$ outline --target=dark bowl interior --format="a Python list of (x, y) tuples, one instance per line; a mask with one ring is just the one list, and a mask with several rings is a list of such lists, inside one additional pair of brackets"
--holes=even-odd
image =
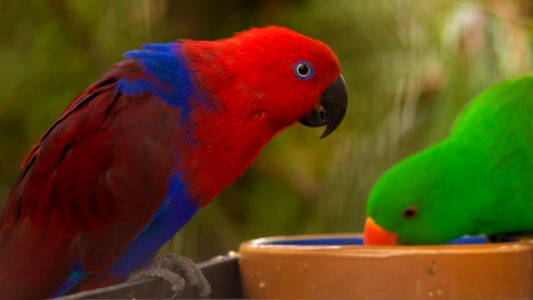
[[(335, 237), (333, 238), (309, 238), (305, 239), (283, 240), (268, 240), (262, 243), (264, 245), (270, 245), (305, 246), (363, 246), (363, 241), (362, 237)], [(465, 236), (447, 243), (449, 245), (461, 245), (484, 244), (489, 243), (488, 239), (484, 236)]]

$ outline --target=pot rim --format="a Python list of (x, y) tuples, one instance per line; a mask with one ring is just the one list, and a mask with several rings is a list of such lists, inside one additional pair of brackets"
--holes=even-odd
[(337, 245), (296, 245), (278, 244), (284, 241), (325, 240), (340, 239), (361, 239), (362, 235), (358, 233), (336, 233), (332, 234), (316, 234), (285, 236), (276, 236), (260, 238), (243, 242), (240, 246), (240, 253), (251, 253), (285, 254), (298, 255), (315, 255), (320, 254), (344, 256), (370, 256), (374, 257), (428, 254), (473, 254), (507, 252), (516, 252), (533, 249), (533, 240), (523, 240), (516, 242), (499, 243), (471, 244), (435, 245), (410, 245), (376, 246), (348, 245), (343, 244)]

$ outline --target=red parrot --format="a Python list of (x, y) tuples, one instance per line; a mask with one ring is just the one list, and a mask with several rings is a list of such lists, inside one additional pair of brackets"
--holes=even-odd
[(0, 217), (0, 295), (6, 299), (34, 299), (59, 296), (70, 292), (99, 287), (123, 281), (129, 273), (148, 264), (162, 245), (166, 242), (196, 213), (246, 170), (266, 143), (278, 133), (297, 121), (311, 127), (326, 126), (323, 136), (330, 134), (341, 122), (346, 112), (347, 92), (338, 60), (332, 51), (323, 43), (282, 27), (271, 26), (244, 31), (230, 38), (213, 41), (180, 40), (172, 43), (143, 45), (143, 49), (127, 52), (125, 60), (115, 65), (95, 83), (75, 98), (32, 149), (23, 163), (21, 174), (9, 194)]

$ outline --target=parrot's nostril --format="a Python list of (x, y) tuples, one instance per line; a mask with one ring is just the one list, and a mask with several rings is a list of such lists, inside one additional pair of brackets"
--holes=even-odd
[(326, 120), (326, 116), (327, 117), (325, 109), (322, 107), (320, 107), (319, 111), (320, 117), (321, 119)]
[(331, 84), (325, 89), (321, 97), (320, 102), (316, 104), (312, 111), (306, 116), (299, 120), (301, 124), (312, 127), (317, 127), (326, 125), (326, 128), (321, 137), (321, 138), (325, 137), (335, 130), (342, 121), (346, 112), (348, 98), (346, 85), (344, 79), (341, 75)]

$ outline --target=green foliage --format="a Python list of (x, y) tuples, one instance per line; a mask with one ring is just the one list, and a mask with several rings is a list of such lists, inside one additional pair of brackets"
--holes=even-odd
[(254, 26), (273, 24), (283, 25), (324, 41), (338, 54), (350, 91), (349, 111), (342, 127), (326, 140), (318, 140), (321, 131), (295, 126), (273, 140), (246, 174), (197, 216), (163, 251), (177, 251), (199, 261), (237, 248), (240, 241), (267, 235), (355, 231), (361, 229), (367, 195), (374, 181), (388, 167), (407, 155), (437, 140), (446, 134), (456, 114), (467, 100), (493, 82), (514, 75), (531, 71), (532, 21), (530, 1), (502, 0), (464, 2), (451, 0), (418, 1), (414, 0), (320, 0), (262, 1), (228, 0), (215, 1), (129, 0), (102, 1), (84, 0), (36, 0), (18, 1), (0, 0), (0, 188), (0, 199), (5, 198), (18, 173), (18, 165), (30, 147), (74, 96), (94, 81), (128, 50), (136, 48), (142, 43), (168, 41), (181, 38), (214, 39)]

